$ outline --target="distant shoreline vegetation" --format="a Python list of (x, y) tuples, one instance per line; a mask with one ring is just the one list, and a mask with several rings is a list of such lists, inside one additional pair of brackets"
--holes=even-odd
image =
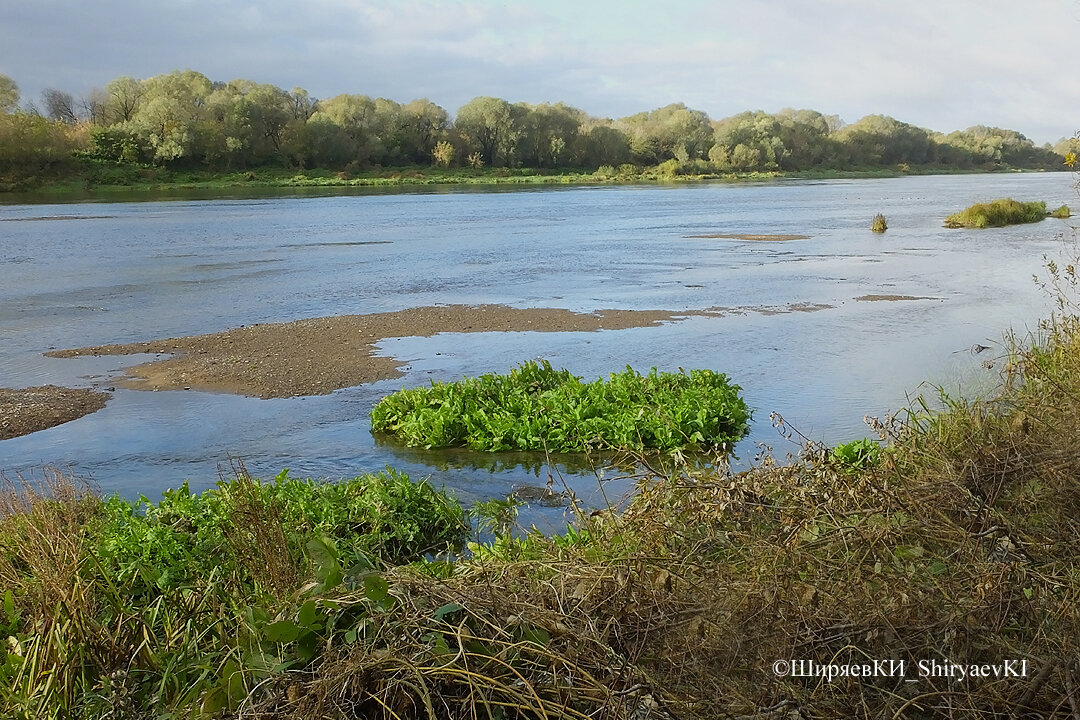
[(851, 124), (813, 110), (749, 111), (719, 120), (679, 103), (617, 119), (599, 118), (562, 103), (535, 105), (479, 96), (460, 108), (455, 117), (426, 98), (404, 103), (348, 93), (317, 101), (300, 87), (290, 91), (245, 79), (219, 83), (188, 69), (145, 79), (121, 77), (79, 99), (62, 90), (45, 90), (39, 103), (21, 102), (16, 82), (0, 74), (0, 192), (40, 188), (138, 186), (192, 182), (184, 178), (195, 172), (205, 188), (218, 183), (365, 185), (447, 182), (620, 182), (641, 180), (707, 179), (810, 174), (963, 172), (1064, 169), (1066, 156), (1080, 149), (1075, 137), (1039, 147), (1017, 131), (980, 125), (945, 135), (880, 115), (869, 115)]

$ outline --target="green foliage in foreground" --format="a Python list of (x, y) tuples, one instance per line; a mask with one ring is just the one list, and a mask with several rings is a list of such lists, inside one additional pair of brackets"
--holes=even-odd
[(831, 449), (829, 456), (831, 462), (844, 473), (853, 474), (871, 469), (881, 461), (882, 450), (879, 443), (869, 438), (864, 438), (841, 444)]
[[(133, 592), (154, 593), (207, 582), (211, 573), (229, 572), (237, 583), (278, 585), (283, 578), (267, 576), (276, 572), (288, 574), (293, 561), (304, 557), (306, 545), (315, 537), (334, 542), (342, 556), (350, 558), (372, 557), (391, 563), (409, 562), (427, 553), (452, 549), (460, 543), (467, 528), (462, 508), (426, 482), (413, 483), (407, 475), (391, 470), (336, 483), (290, 478), (287, 469), (268, 484), (242, 477), (197, 495), (189, 492), (187, 484), (165, 492), (161, 501), (154, 503), (144, 497), (134, 503), (116, 496), (105, 501), (96, 555), (113, 579)], [(269, 539), (258, 537), (259, 527), (269, 518), (279, 527), (277, 540), (285, 544), (289, 556), (280, 559), (281, 567), (251, 564), (243, 549), (252, 544), (264, 544)], [(206, 557), (218, 557), (219, 563), (207, 566)]]
[(994, 200), (990, 203), (978, 203), (958, 213), (948, 216), (944, 223), (947, 228), (976, 228), (999, 227), (1018, 224), (1038, 222), (1046, 218), (1047, 214), (1045, 201), (1021, 202), (1010, 198)]
[(628, 367), (621, 373), (612, 373), (608, 379), (586, 383), (566, 370), (554, 370), (548, 361), (528, 361), (506, 375), (488, 374), (452, 383), (433, 382), (430, 387), (403, 389), (381, 400), (371, 412), (373, 431), (391, 433), (409, 446), (436, 447), (464, 446), (483, 451), (522, 450), (548, 450), (558, 452), (579, 452), (594, 448), (643, 450), (708, 449), (730, 445), (747, 433), (750, 411), (739, 395), (739, 386), (731, 384), (726, 376), (706, 369), (665, 373), (653, 369), (644, 377)]
[(185, 486), (155, 503), (77, 493), (68, 479), (42, 492), (33, 485), (0, 488), (0, 625), (8, 641), (0, 651), (0, 718), (70, 718), (143, 717), (176, 708), (182, 717), (214, 716), (219, 709), (234, 708), (260, 681), (311, 658), (334, 623), (356, 623), (363, 610), (332, 618), (313, 595), (337, 589), (359, 589), (377, 605), (388, 601), (381, 573), (394, 564), (421, 560), (426, 553), (462, 547), (469, 529), (462, 507), (426, 482), (412, 483), (406, 475), (390, 471), (336, 483), (291, 479), (286, 472), (264, 484), (245, 475), (200, 494), (191, 494)]
[(1069, 206), (1063, 205), (1048, 214), (1049, 216), (1057, 219), (1067, 219), (1071, 217), (1071, 212)]

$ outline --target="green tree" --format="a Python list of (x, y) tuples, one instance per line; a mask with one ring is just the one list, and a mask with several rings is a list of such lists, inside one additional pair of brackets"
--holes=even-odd
[(587, 116), (582, 110), (561, 103), (553, 104), (529, 105), (523, 103), (515, 106), (517, 111), (519, 135), (518, 146), (518, 158), (523, 165), (530, 167), (543, 167), (554, 166), (567, 147), (577, 145), (581, 127)]
[(131, 77), (123, 76), (108, 83), (104, 89), (107, 95), (105, 115), (106, 122), (111, 124), (129, 121), (133, 119), (146, 90), (142, 82)]
[(152, 150), (154, 161), (164, 164), (186, 158), (195, 158), (197, 148), (204, 144), (199, 132), (205, 133), (207, 127), (203, 122), (207, 115), (207, 102), (213, 90), (213, 84), (201, 73), (188, 70), (152, 77), (142, 83), (145, 92), (141, 97), (131, 123)]
[(952, 149), (962, 162), (966, 160), (969, 164), (983, 166), (989, 168), (1004, 167), (1042, 167), (1051, 168), (1059, 166), (1061, 162), (1058, 155), (1050, 149), (1036, 147), (1033, 142), (1020, 133), (1012, 130), (979, 125), (945, 135), (940, 142)]
[[(385, 105), (377, 111), (377, 101), (365, 95), (342, 94), (318, 103), (317, 109), (307, 122), (314, 125), (313, 141), (317, 148), (316, 155), (333, 164), (352, 162), (365, 165), (380, 161), (386, 150), (379, 136), (386, 124), (389, 108)], [(341, 134), (331, 132), (326, 122), (341, 130)]]
[(595, 168), (604, 165), (609, 165), (614, 167), (631, 162), (631, 142), (626, 133), (609, 125), (596, 122), (584, 132), (583, 148), (579, 164), (583, 166)]
[(403, 124), (402, 145), (402, 154), (415, 162), (421, 163), (427, 161), (441, 142), (440, 138), (444, 135), (449, 125), (448, 113), (444, 108), (426, 99), (416, 99), (401, 108), (401, 120)]
[(455, 123), (458, 130), (469, 139), (479, 151), (485, 164), (496, 167), (501, 159), (504, 165), (513, 155), (516, 148), (520, 130), (516, 125), (514, 108), (507, 101), (492, 97), (477, 97), (459, 109)]
[(658, 109), (622, 118), (616, 122), (616, 127), (625, 131), (630, 138), (631, 151), (636, 161), (647, 164), (651, 164), (675, 158), (680, 146), (687, 159), (706, 157), (713, 143), (713, 129), (708, 115), (701, 111), (691, 109), (679, 102)]
[(17, 106), (20, 96), (18, 86), (15, 81), (6, 75), (0, 74), (0, 112), (5, 113), (13, 112)]
[(845, 127), (836, 133), (836, 137), (843, 147), (850, 163), (856, 166), (887, 166), (901, 163), (922, 164), (935, 161), (937, 148), (928, 131), (884, 115), (869, 115), (852, 124)]
[(80, 148), (79, 137), (71, 126), (31, 113), (18, 112), (0, 114), (0, 173), (18, 178), (30, 177), (43, 172), (51, 172), (60, 166), (66, 165), (71, 159), (72, 151)]
[(714, 144), (710, 151), (710, 159), (721, 170), (754, 171), (783, 169), (788, 163), (789, 151), (782, 138), (783, 131), (780, 121), (774, 116), (762, 111), (742, 113), (716, 122), (714, 132)]

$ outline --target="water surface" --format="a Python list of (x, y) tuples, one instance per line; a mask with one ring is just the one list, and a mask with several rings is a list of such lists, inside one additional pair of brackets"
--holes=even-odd
[[(1003, 329), (1032, 327), (1051, 307), (1032, 281), (1046, 255), (1058, 256), (1070, 226), (1059, 220), (982, 232), (943, 229), (942, 218), (975, 202), (1008, 196), (1076, 204), (1071, 174), (1050, 173), (771, 183), (516, 189), (511, 192), (437, 191), (293, 197), (0, 205), (0, 386), (45, 385), (112, 387), (121, 368), (147, 357), (48, 359), (44, 350), (214, 332), (245, 324), (453, 303), (493, 303), (577, 310), (729, 308), (721, 317), (696, 317), (658, 327), (588, 333), (485, 333), (385, 340), (379, 350), (400, 360), (405, 377), (316, 397), (264, 400), (196, 392), (141, 392), (116, 388), (106, 409), (80, 420), (0, 444), (0, 468), (11, 472), (55, 462), (92, 477), (107, 491), (153, 496), (188, 479), (193, 488), (210, 487), (234, 456), (265, 477), (289, 467), (295, 475), (343, 477), (392, 465), (443, 482), (467, 500), (505, 494), (514, 483), (544, 483), (549, 469), (586, 493), (596, 488), (595, 477), (572, 462), (546, 466), (542, 458), (417, 451), (377, 442), (369, 432), (368, 411), (380, 397), (400, 387), (508, 368), (538, 356), (590, 379), (630, 365), (639, 370), (707, 367), (730, 374), (756, 410), (752, 434), (738, 449), (745, 460), (761, 441), (791, 451), (770, 426), (769, 413), (776, 410), (807, 436), (833, 443), (867, 435), (862, 416), (899, 409), (924, 380), (977, 389), (993, 379), (980, 363), (995, 356)], [(809, 236), (784, 242), (692, 237), (711, 234)], [(888, 217), (888, 233), (871, 234), (870, 221), (879, 211)], [(924, 299), (856, 300), (865, 296), (910, 296)], [(786, 312), (800, 305), (830, 306), (811, 312)], [(976, 342), (992, 348), (976, 356), (967, 351)]]

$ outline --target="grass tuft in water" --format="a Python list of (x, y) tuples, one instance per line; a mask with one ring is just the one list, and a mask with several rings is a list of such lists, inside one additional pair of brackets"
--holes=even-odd
[(484, 451), (521, 450), (547, 450), (557, 452), (579, 452), (594, 448), (647, 450), (716, 449), (732, 444), (746, 434), (751, 413), (739, 394), (739, 386), (731, 384), (726, 376), (707, 369), (660, 373), (654, 368), (644, 376), (627, 367), (625, 371), (586, 384), (567, 370), (556, 370), (545, 360), (525, 362), (506, 375), (488, 374), (452, 383), (433, 382), (430, 387), (403, 389), (381, 400), (371, 412), (373, 431), (391, 434), (407, 445), (431, 448), (461, 446)]
[(1000, 227), (1018, 224), (1038, 222), (1047, 217), (1046, 203), (1042, 201), (1022, 202), (1007, 198), (995, 200), (990, 203), (975, 204), (961, 212), (948, 216), (944, 222), (946, 228), (977, 228)]

